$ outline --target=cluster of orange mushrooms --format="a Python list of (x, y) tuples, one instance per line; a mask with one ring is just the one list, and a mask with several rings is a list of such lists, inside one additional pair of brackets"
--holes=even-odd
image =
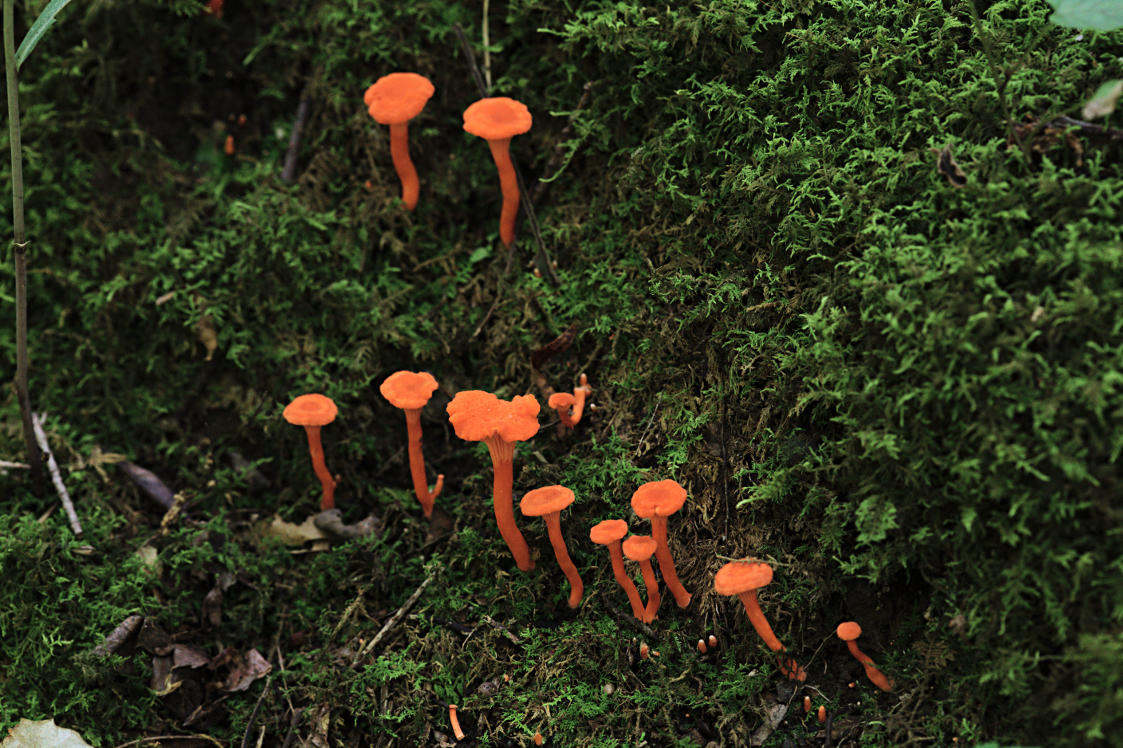
[[(589, 528), (591, 542), (607, 546), (615, 579), (626, 593), (634, 616), (645, 624), (655, 621), (661, 598), (651, 559), (654, 555), (664, 582), (679, 608), (687, 608), (692, 598), (677, 576), (668, 541), (668, 518), (684, 506), (688, 492), (674, 480), (644, 482), (633, 494), (630, 505), (637, 516), (650, 521), (651, 535), (629, 535), (628, 523), (622, 519), (606, 519)], [(508, 401), (480, 389), (457, 392), (446, 408), (452, 426), (460, 439), (485, 442), (493, 465), (493, 507), (498, 529), (521, 572), (535, 568), (527, 543), (517, 525), (513, 508), (513, 468), (516, 445), (533, 437), (538, 432), (540, 404), (533, 395), (517, 396)], [(423, 456), (420, 414), (439, 384), (428, 372), (399, 371), (384, 379), (379, 391), (392, 405), (405, 411), (410, 471), (415, 494), (426, 518), (430, 517), (445, 477), (439, 474), (433, 489), (429, 489)], [(773, 568), (763, 561), (745, 560), (726, 563), (714, 576), (714, 590), (721, 595), (738, 596), (755, 631), (775, 655), (781, 672), (792, 680), (805, 681), (806, 674), (775, 635), (760, 606), (756, 592), (773, 581)], [(584, 585), (567, 549), (561, 527), (560, 512), (574, 502), (574, 492), (563, 485), (549, 485), (525, 492), (519, 504), (523, 516), (544, 518), (557, 562), (569, 583), (568, 605), (575, 609), (583, 598)], [(335, 482), (325, 464), (319, 429), (336, 418), (337, 408), (330, 398), (320, 394), (308, 394), (297, 397), (282, 413), (286, 421), (306, 428), (313, 467), (323, 486), (321, 509), (333, 508)], [(862, 630), (856, 622), (843, 622), (835, 632), (862, 665), (870, 681), (887, 692), (893, 684), (855, 644)], [(565, 424), (575, 427), (581, 418), (575, 395), (579, 392), (582, 404), (591, 390), (583, 374), (573, 396), (567, 394), (557, 402)], [(639, 564), (647, 599), (645, 604), (624, 565), (624, 557)]]
[[(674, 480), (661, 480), (641, 484), (630, 499), (635, 515), (650, 522), (651, 535), (630, 535), (625, 519), (607, 519), (591, 527), (588, 535), (593, 543), (607, 546), (615, 579), (626, 593), (634, 616), (643, 623), (655, 621), (661, 598), (651, 559), (654, 555), (664, 583), (680, 608), (688, 607), (692, 597), (677, 577), (668, 540), (668, 518), (683, 508), (688, 492)], [(531, 438), (539, 431), (539, 401), (532, 395), (517, 396), (508, 401), (484, 391), (470, 390), (458, 392), (447, 406), (448, 418), (460, 439), (485, 442), (493, 464), (493, 506), (498, 529), (521, 572), (536, 567), (515, 519), (513, 507), (513, 468), (516, 444)], [(408, 122), (421, 112), (436, 89), (426, 77), (413, 73), (391, 73), (365, 90), (364, 101), (372, 118), (390, 128), (390, 155), (400, 180), (403, 207), (413, 211), (419, 199), (419, 179), (409, 156)], [(529, 131), (533, 120), (526, 106), (508, 97), (479, 99), (463, 112), (463, 129), (487, 140), (498, 170), (503, 198), (499, 234), (506, 247), (512, 245), (520, 195), (508, 148), (512, 137)], [(379, 391), (392, 405), (405, 411), (410, 472), (415, 494), (426, 518), (430, 518), (445, 478), (440, 474), (430, 489), (423, 457), (420, 415), (439, 383), (427, 372), (398, 371), (383, 380)], [(774, 633), (759, 604), (756, 591), (771, 583), (774, 570), (763, 561), (743, 560), (726, 563), (714, 576), (714, 589), (718, 594), (740, 597), (752, 627), (776, 657), (781, 672), (792, 680), (803, 681), (808, 677)], [(574, 491), (558, 484), (527, 491), (519, 502), (523, 516), (544, 518), (557, 561), (569, 584), (568, 606), (575, 609), (583, 598), (584, 585), (566, 547), (561, 527), (560, 512), (574, 502)], [(319, 430), (337, 417), (337, 406), (323, 394), (307, 394), (297, 397), (282, 413), (288, 422), (305, 427), (314, 470), (322, 485), (321, 510), (333, 509), (336, 482), (326, 467)], [(572, 393), (556, 393), (547, 401), (565, 427), (574, 428), (581, 420), (591, 388), (584, 373)], [(855, 644), (862, 630), (856, 622), (843, 622), (835, 632), (862, 665), (870, 681), (887, 692), (893, 684)], [(647, 599), (645, 604), (624, 565), (624, 557), (639, 564)], [(449, 711), (457, 733), (455, 705)]]

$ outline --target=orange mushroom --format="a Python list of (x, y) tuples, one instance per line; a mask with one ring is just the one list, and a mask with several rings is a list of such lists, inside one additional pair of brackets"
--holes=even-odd
[(582, 416), (587, 396), (592, 392), (592, 388), (588, 386), (586, 374), (582, 373), (579, 378), (579, 383), (572, 394), (563, 392), (551, 395), (548, 401), (548, 406), (554, 409), (565, 426), (572, 428), (576, 426)]
[[(773, 652), (779, 653), (787, 650), (775, 635), (759, 606), (757, 590), (769, 584), (773, 577), (773, 570), (768, 564), (760, 562), (742, 561), (734, 561), (726, 564), (715, 574), (714, 585), (715, 591), (722, 595), (738, 595), (755, 630)], [(793, 659), (780, 657), (780, 670), (791, 679), (802, 681), (806, 679), (806, 673)]]
[(528, 571), (534, 568), (526, 542), (516, 524), (513, 509), (513, 460), (516, 443), (530, 438), (537, 433), (539, 405), (534, 395), (516, 396), (510, 401), (502, 400), (493, 394), (477, 390), (468, 390), (457, 393), (446, 409), (457, 436), (467, 441), (483, 441), (487, 446), (493, 462), (493, 506), (499, 530), (512, 553), (520, 570)]
[(551, 485), (529, 491), (520, 500), (520, 509), (523, 514), (530, 517), (541, 516), (546, 523), (550, 540), (560, 567), (568, 580), (571, 588), (568, 600), (569, 607), (574, 608), (578, 606), (583, 595), (583, 583), (568, 553), (560, 525), (560, 511), (574, 502), (574, 491), (560, 485)]
[(670, 552), (667, 533), (667, 517), (676, 512), (683, 506), (686, 498), (686, 490), (675, 481), (670, 479), (645, 483), (640, 486), (633, 495), (631, 502), (632, 507), (637, 516), (651, 521), (652, 536), (657, 544), (656, 555), (663, 578), (680, 608), (688, 607), (692, 596), (679, 581)]
[(862, 629), (857, 622), (850, 621), (839, 624), (836, 630), (836, 635), (845, 642), (850, 652), (863, 666), (866, 674), (870, 681), (883, 691), (889, 692), (893, 684), (876, 666), (873, 660), (859, 649), (855, 640), (861, 635)]
[(419, 414), (439, 385), (432, 375), (426, 372), (398, 371), (386, 378), (380, 386), (380, 392), (393, 406), (403, 410), (406, 417), (410, 471), (415, 494), (422, 506), (425, 518), (431, 517), (435, 499), (443, 488), (444, 475), (439, 473), (433, 490), (428, 489), (422, 446), (422, 430)]
[(322, 485), (321, 511), (334, 508), (334, 492), (336, 482), (326, 467), (320, 436), (321, 427), (330, 423), (335, 419), (338, 411), (337, 407), (331, 399), (321, 394), (314, 393), (298, 396), (284, 409), (282, 414), (285, 420), (292, 424), (301, 426), (305, 428), (314, 471)]
[(519, 101), (506, 97), (493, 97), (479, 100), (470, 105), (463, 113), (463, 129), (469, 133), (487, 140), (498, 171), (503, 199), (500, 222), (500, 237), (505, 246), (510, 247), (514, 240), (515, 223), (520, 199), (517, 179), (509, 152), (509, 145), (512, 137), (527, 132), (532, 125), (532, 117), (527, 107)]
[(418, 202), (419, 194), (419, 182), (416, 170), (409, 156), (408, 133), (408, 121), (420, 113), (435, 90), (433, 84), (424, 76), (414, 73), (391, 73), (379, 79), (364, 92), (364, 101), (372, 118), (390, 127), (390, 143), (392, 160), (402, 186), (402, 200), (406, 209), (412, 211)]
[(590, 540), (596, 544), (603, 545), (608, 547), (615, 579), (624, 590), (629, 598), (633, 614), (636, 618), (642, 621), (644, 616), (644, 608), (637, 589), (625, 570), (621, 542), (628, 531), (627, 523), (621, 519), (609, 519), (594, 525), (590, 530)]
[(643, 535), (639, 536), (633, 535), (624, 540), (622, 544), (622, 550), (625, 557), (639, 563), (645, 584), (648, 601), (641, 619), (642, 623), (650, 623), (655, 620), (657, 612), (661, 599), (650, 558), (656, 551), (657, 542), (650, 536)]

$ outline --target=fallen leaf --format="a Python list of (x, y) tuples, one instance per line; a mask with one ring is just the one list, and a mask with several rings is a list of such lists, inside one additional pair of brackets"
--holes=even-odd
[(1123, 5), (1116, 0), (1048, 0), (1055, 9), (1049, 20), (1057, 25), (1081, 29), (1088, 29), (1100, 31), (1109, 31), (1123, 27)]
[(172, 652), (172, 668), (184, 668), (195, 669), (208, 666), (211, 661), (210, 657), (201, 649), (192, 645), (178, 644), (174, 644)]
[(165, 696), (177, 690), (182, 684), (182, 678), (175, 673), (172, 655), (158, 655), (153, 657), (152, 664), (152, 675), (150, 686), (157, 696)]
[(541, 369), (543, 365), (551, 358), (570, 347), (575, 337), (577, 330), (577, 323), (572, 323), (561, 335), (549, 343), (535, 351), (531, 355), (531, 366), (535, 369)]
[(71, 729), (58, 727), (52, 719), (39, 721), (21, 719), (17, 726), (10, 730), (8, 735), (0, 745), (0, 748), (91, 748), (90, 744), (84, 741), (79, 733)]
[(284, 521), (278, 514), (259, 524), (258, 529), (259, 536), (264, 539), (276, 540), (287, 546), (301, 546), (309, 542), (324, 540), (328, 540), (328, 536), (316, 526), (314, 516), (310, 516), (299, 525)]
[(116, 652), (126, 644), (140, 628), (144, 622), (145, 618), (137, 613), (129, 616), (111, 632), (105, 637), (104, 641), (94, 648), (94, 654), (102, 657), (106, 657)]
[(1123, 92), (1123, 80), (1110, 80), (1101, 85), (1090, 100), (1084, 106), (1082, 112), (1084, 119), (1089, 120), (1107, 116), (1114, 112), (1117, 103)]
[(159, 504), (166, 510), (170, 510), (175, 505), (174, 494), (154, 473), (127, 460), (116, 463), (118, 467), (127, 473), (143, 492)]
[(952, 154), (951, 145), (947, 145), (938, 152), (937, 171), (945, 176), (950, 184), (954, 187), (960, 188), (966, 185), (967, 181), (967, 176), (956, 162)]
[(235, 655), (234, 666), (220, 689), (227, 692), (245, 691), (253, 682), (271, 672), (272, 667), (256, 649), (251, 649), (244, 655)]
[(313, 520), (314, 526), (333, 539), (343, 540), (370, 535), (380, 528), (380, 524), (373, 514), (356, 523), (348, 525), (342, 522), (342, 512), (338, 509), (329, 509), (314, 515)]

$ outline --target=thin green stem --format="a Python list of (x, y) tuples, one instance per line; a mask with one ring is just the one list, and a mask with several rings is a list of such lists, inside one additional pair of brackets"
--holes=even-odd
[(13, 238), (16, 292), (16, 333), (17, 361), (15, 383), (20, 408), (23, 431), (32, 475), (36, 484), (41, 483), (43, 474), (41, 455), (34, 434), (28, 381), (29, 369), (27, 307), (27, 277), (26, 240), (24, 218), (24, 199), (19, 114), (17, 70), (14, 37), (14, 0), (3, 0), (3, 28), (12, 171), (13, 197)]

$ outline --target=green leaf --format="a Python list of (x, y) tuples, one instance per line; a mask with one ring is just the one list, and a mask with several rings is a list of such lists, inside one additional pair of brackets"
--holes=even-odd
[(72, 0), (51, 0), (37, 18), (27, 33), (16, 52), (16, 62), (17, 68), (22, 65), (44, 35), (59, 13), (69, 4)]
[(1084, 105), (1082, 113), (1084, 119), (1089, 120), (1110, 115), (1113, 111), (1123, 91), (1123, 79), (1108, 80), (1100, 86), (1090, 100)]
[(1056, 10), (1049, 19), (1058, 25), (1082, 29), (1090, 29), (1098, 31), (1108, 31), (1123, 27), (1123, 4), (1118, 0), (1048, 0)]

